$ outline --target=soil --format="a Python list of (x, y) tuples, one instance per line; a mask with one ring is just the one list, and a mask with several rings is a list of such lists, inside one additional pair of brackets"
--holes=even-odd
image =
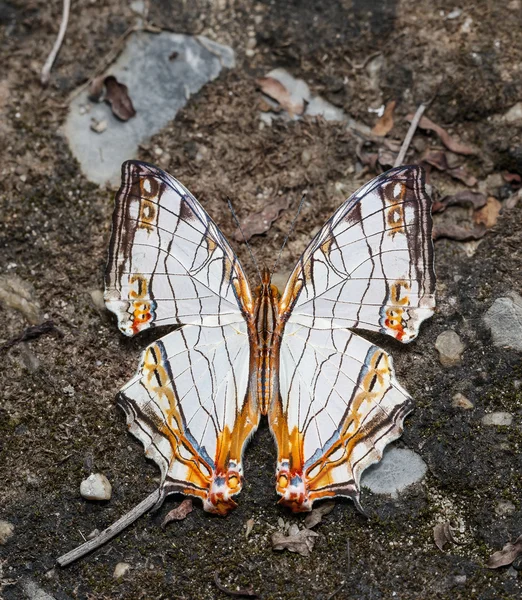
[[(339, 503), (316, 529), (320, 535), (310, 557), (272, 551), (270, 540), (280, 518), (295, 524), (303, 521), (277, 505), (273, 482), (275, 449), (265, 422), (245, 453), (246, 480), (237, 510), (225, 519), (210, 516), (197, 507), (185, 520), (160, 528), (162, 519), (181, 499), (172, 495), (158, 512), (141, 518), (113, 541), (67, 569), (55, 567), (55, 558), (81, 543), (92, 530), (108, 526), (157, 488), (159, 472), (126, 429), (123, 414), (114, 404), (115, 393), (135, 371), (140, 352), (154, 335), (124, 339), (100, 304), (114, 193), (85, 181), (60, 131), (67, 109), (67, 97), (94, 72), (136, 17), (123, 0), (82, 0), (73, 4), (67, 35), (46, 89), (39, 84), (39, 72), (58, 30), (61, 2), (19, 1), (0, 2), (0, 121), (1, 275), (22, 278), (31, 300), (40, 306), (39, 321), (51, 319), (62, 334), (48, 334), (3, 351), (4, 368), (0, 374), (0, 518), (14, 524), (14, 536), (0, 547), (0, 592), (6, 600), (25, 597), (22, 582), (32, 580), (57, 599), (227, 598), (214, 583), (215, 572), (229, 590), (252, 587), (263, 599), (513, 599), (522, 597), (521, 563), (495, 570), (485, 568), (489, 555), (522, 534), (522, 364), (519, 352), (494, 346), (481, 318), (495, 299), (522, 288), (522, 206), (504, 212), (479, 244), (436, 241), (438, 313), (423, 326), (418, 340), (407, 347), (376, 335), (371, 338), (394, 355), (398, 378), (417, 402), (399, 443), (419, 452), (430, 469), (425, 480), (394, 499), (362, 492), (367, 519), (348, 501)], [(361, 123), (372, 127), (377, 117), (369, 110), (396, 99), (395, 126), (387, 138), (401, 142), (408, 127), (406, 115), (433, 98), (426, 115), (456, 138), (479, 149), (476, 155), (458, 157), (482, 190), (504, 201), (517, 185), (502, 178), (501, 173), (522, 174), (522, 125), (500, 117), (522, 97), (521, 1), (461, 0), (457, 17), (453, 0), (252, 2), (248, 0), (196, 1), (151, 0), (150, 23), (179, 32), (200, 33), (236, 49), (237, 66), (206, 86), (162, 132), (140, 149), (139, 157), (170, 171), (196, 195), (230, 240), (237, 230), (224, 201), (230, 196), (240, 220), (261, 209), (267, 198), (288, 197), (292, 204), (265, 234), (250, 240), (257, 262), (271, 266), (289, 229), (303, 191), (309, 192), (278, 269), (287, 274), (313, 234), (344, 199), (377, 172), (361, 163), (361, 148), (376, 152), (380, 142), (362, 142), (343, 125), (318, 119), (275, 120), (272, 126), (260, 126), (257, 78), (278, 66), (307, 81), (312, 89)], [(438, 334), (453, 328), (467, 345), (460, 366), (442, 368), (434, 345)], [(93, 470), (105, 473), (113, 485), (113, 499), (102, 505), (80, 498), (79, 482)], [(2, 342), (17, 338), (30, 324), (23, 312), (4, 306)], [(461, 528), (460, 542), (436, 549), (432, 529), (441, 520)], [(429, 178), (437, 199), (466, 187), (445, 173), (432, 170)], [(418, 130), (407, 160), (416, 163), (426, 149), (443, 148), (435, 134)], [(483, 426), (482, 415), (496, 410), (510, 412), (514, 418), (511, 426)], [(243, 243), (234, 246), (249, 275), (255, 276), (254, 265)], [(475, 406), (469, 411), (451, 406), (454, 394), (463, 393)], [(112, 575), (117, 562), (129, 562), (132, 571), (117, 581)], [(444, 219), (470, 219), (469, 211), (447, 209)], [(245, 528), (248, 519), (256, 521), (248, 540)], [(508, 500), (513, 508), (499, 514)]]

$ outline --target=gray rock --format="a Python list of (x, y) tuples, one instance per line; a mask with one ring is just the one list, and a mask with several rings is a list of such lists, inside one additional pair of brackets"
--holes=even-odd
[(37, 585), (34, 581), (27, 579), (22, 582), (21, 586), (24, 592), (26, 598), (30, 600), (55, 600), (54, 596), (50, 595)]
[(499, 500), (495, 507), (495, 513), (500, 516), (507, 516), (515, 512), (516, 508), (512, 502), (508, 500)]
[(10, 308), (12, 308), (22, 313), (29, 322), (34, 325), (40, 322), (40, 308), (37, 301), (34, 298), (34, 291), (31, 285), (16, 275), (0, 276), (0, 303)]
[[(119, 121), (112, 113), (108, 103), (90, 104), (86, 91), (79, 94), (71, 103), (64, 130), (73, 154), (77, 158), (86, 177), (97, 184), (119, 184), (121, 162), (136, 156), (138, 147), (165, 126), (186, 103), (189, 97), (198, 92), (207, 82), (216, 78), (223, 67), (232, 67), (234, 63), (234, 54), (231, 48), (216, 43), (202, 36), (195, 37), (167, 32), (156, 34), (138, 32), (129, 36), (125, 49), (108, 72), (126, 85), (137, 115), (125, 122)], [(91, 130), (91, 123), (107, 121), (107, 129), (100, 133)], [(170, 59), (176, 51), (177, 57)]]
[(93, 473), (86, 479), (81, 482), (80, 489), (80, 493), (82, 497), (88, 500), (94, 500), (98, 501), (109, 500), (112, 494), (112, 487), (105, 475), (98, 473)]
[(513, 417), (510, 413), (506, 412), (499, 411), (484, 415), (482, 419), (482, 423), (487, 426), (507, 426), (512, 425)]
[(483, 320), (485, 324), (491, 332), (494, 346), (513, 349), (522, 352), (522, 297), (514, 291), (506, 297), (502, 297), (495, 300), (492, 305), (484, 315)]
[(9, 539), (14, 535), (14, 530), (15, 528), (13, 524), (9, 522), (4, 520), (0, 520), (0, 545), (6, 544)]
[(427, 472), (427, 468), (426, 464), (420, 456), (411, 450), (406, 448), (397, 448), (393, 447), (386, 450), (381, 461), (367, 469), (363, 474), (361, 478), (361, 485), (366, 487), (376, 494), (389, 494), (395, 497), (401, 492), (409, 486), (422, 480)]
[(439, 353), (439, 360), (443, 366), (454, 366), (459, 364), (465, 347), (457, 333), (452, 330), (448, 330), (441, 333), (437, 338), (435, 345), (436, 348)]

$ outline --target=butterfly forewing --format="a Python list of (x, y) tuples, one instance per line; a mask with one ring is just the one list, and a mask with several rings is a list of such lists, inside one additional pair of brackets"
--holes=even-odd
[(308, 246), (291, 276), (279, 304), (281, 322), (285, 323), (280, 350), (279, 398), (275, 399), (269, 417), (278, 448), (277, 490), (282, 496), (282, 501), (296, 511), (310, 509), (315, 499), (340, 495), (352, 497), (358, 503), (360, 476), (364, 469), (381, 458), (384, 447), (401, 435), (404, 417), (412, 408), (411, 398), (395, 379), (391, 358), (387, 353), (346, 329), (359, 328), (387, 334), (403, 342), (409, 342), (417, 336), (421, 322), (432, 314), (435, 306), (431, 210), (431, 202), (425, 191), (423, 171), (417, 167), (402, 167), (383, 174), (366, 185), (341, 206)]
[(122, 165), (122, 185), (117, 195), (106, 277), (105, 301), (108, 308), (116, 314), (121, 331), (129, 336), (152, 326), (175, 324), (197, 324), (215, 326), (244, 321), (242, 312), (251, 310), (252, 298), (242, 270), (232, 250), (217, 227), (196, 200), (180, 183), (156, 167), (136, 161), (128, 161)]
[(385, 333), (405, 343), (417, 337), (420, 323), (433, 314), (435, 277), (433, 269), (433, 250), (431, 238), (431, 202), (425, 191), (423, 171), (417, 167), (400, 167), (373, 180), (356, 193), (334, 214), (304, 252), (286, 287), (281, 304), (281, 310), (289, 312), (289, 321), (323, 329), (355, 327)]

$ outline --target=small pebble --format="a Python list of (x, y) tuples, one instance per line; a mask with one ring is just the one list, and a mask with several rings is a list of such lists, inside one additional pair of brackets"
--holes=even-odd
[(82, 497), (88, 500), (93, 500), (102, 501), (111, 499), (112, 489), (111, 485), (105, 475), (98, 473), (89, 475), (89, 477), (81, 482), (80, 489), (80, 493)]
[(508, 500), (499, 500), (495, 507), (495, 513), (499, 516), (507, 516), (515, 512), (516, 508), (512, 502)]
[(129, 563), (121, 562), (115, 566), (113, 576), (115, 579), (119, 579), (126, 575), (129, 570), (131, 569), (131, 565)]
[(460, 393), (458, 393), (453, 396), (452, 401), (452, 406), (455, 408), (460, 408), (464, 410), (470, 410), (474, 408), (474, 405), (467, 397)]
[(93, 119), (90, 126), (91, 130), (99, 134), (103, 133), (107, 128), (108, 124), (106, 120), (97, 121), (96, 119)]
[(436, 348), (439, 353), (439, 359), (442, 365), (448, 367), (460, 364), (463, 351), (464, 351), (465, 347), (457, 333), (452, 330), (448, 330), (441, 333), (437, 338), (435, 345)]
[(466, 583), (467, 577), (466, 575), (456, 575), (454, 579), (456, 585), (463, 585)]
[(103, 292), (104, 291), (96, 289), (97, 290), (90, 290), (90, 294), (92, 302), (95, 308), (102, 312), (106, 310)]
[(87, 540), (90, 540), (95, 538), (99, 536), (100, 532), (99, 529), (94, 529), (94, 530), (90, 532), (87, 536)]
[(512, 424), (513, 418), (511, 414), (507, 412), (497, 411), (499, 412), (490, 413), (483, 416), (482, 421), (483, 424), (489, 426), (509, 426)]
[(0, 545), (6, 544), (9, 539), (14, 535), (14, 529), (15, 529), (13, 524), (9, 522), (4, 520), (0, 520)]

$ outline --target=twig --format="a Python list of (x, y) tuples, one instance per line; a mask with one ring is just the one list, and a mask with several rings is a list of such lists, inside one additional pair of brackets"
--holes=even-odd
[(409, 128), (405, 138), (395, 161), (394, 167), (398, 167), (402, 165), (404, 161), (406, 153), (409, 147), (420, 120), (428, 104), (421, 103), (418, 108), (412, 120)]
[(45, 334), (55, 332), (61, 337), (63, 337), (63, 333), (57, 328), (52, 320), (47, 320), (39, 325), (27, 327), (21, 335), (12, 339), (0, 346), (0, 351), (5, 351), (19, 343), (35, 339)]
[(71, 0), (63, 0), (63, 6), (62, 19), (57, 37), (54, 45), (42, 69), (41, 76), (41, 82), (44, 86), (48, 84), (52, 67), (65, 37), (70, 11), (70, 4)]
[(215, 584), (219, 590), (228, 595), (236, 597), (246, 597), (259, 598), (259, 595), (251, 590), (244, 589), (238, 590), (232, 590), (228, 588), (221, 583), (219, 578), (217, 570), (214, 574), (214, 580)]
[(63, 567), (73, 562), (89, 553), (102, 545), (115, 536), (149, 510), (156, 504), (159, 499), (161, 494), (159, 489), (157, 489), (139, 504), (110, 526), (104, 530), (95, 538), (90, 540), (58, 558), (56, 563), (60, 566)]

